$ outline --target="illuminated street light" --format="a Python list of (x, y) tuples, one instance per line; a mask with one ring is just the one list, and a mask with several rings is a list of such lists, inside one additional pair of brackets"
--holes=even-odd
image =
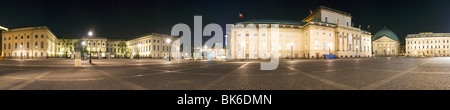
[(21, 43), (20, 47), (22, 51), (21, 54), (21, 60), (23, 60), (22, 55), (23, 57), (23, 47), (22, 49), (23, 45)]
[(89, 31), (88, 34), (89, 37), (93, 36), (93, 32), (91, 31)]
[(291, 61), (293, 61), (293, 42), (290, 43), (291, 47)]
[(171, 44), (171, 39), (168, 38), (166, 41), (169, 45), (169, 61), (171, 61), (171, 47), (170, 42)]
[[(90, 49), (89, 50), (89, 57), (90, 55), (89, 59), (89, 63), (92, 63), (92, 59), (91, 61), (92, 57), (92, 47), (93, 46), (89, 45)], [(90, 31), (88, 33), (89, 38), (88, 36), (89, 39), (87, 40), (90, 41), (90, 37), (94, 36), (93, 35), (93, 33), (94, 32)]]
[(84, 51), (84, 48), (86, 47), (84, 47), (86, 43), (84, 40), (82, 43), (82, 51), (81, 49), (82, 53), (83, 61), (84, 59), (84, 53), (83, 55)]

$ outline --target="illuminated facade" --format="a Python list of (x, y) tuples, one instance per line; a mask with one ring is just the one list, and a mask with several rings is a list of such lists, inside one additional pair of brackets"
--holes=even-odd
[(55, 45), (58, 40), (53, 34), (47, 27), (43, 26), (44, 27), (32, 27), (16, 29), (7, 30), (2, 32), (3, 48), (2, 55), (4, 55), (4, 57), (23, 58), (39, 58), (52, 57), (56, 55), (56, 45)]
[(102, 37), (97, 37), (65, 38), (58, 39), (47, 27), (43, 26), (44, 27), (32, 27), (7, 30), (3, 31), (2, 36), (2, 53), (3, 57), (12, 58), (22, 58), (26, 59), (54, 57), (65, 57), (74, 58), (75, 53), (75, 49), (78, 45), (82, 50), (84, 49), (83, 53), (87, 58), (90, 51), (93, 58), (101, 58), (124, 57), (136, 57), (139, 55), (140, 57), (159, 58), (168, 58), (169, 54), (170, 46), (166, 39), (170, 39), (172, 44), (176, 37), (161, 34), (151, 33), (128, 40), (124, 39), (109, 39)]
[(375, 56), (398, 56), (400, 53), (400, 42), (396, 34), (389, 29), (385, 27), (379, 31), (374, 35), (372, 39), (373, 51)]
[[(324, 54), (333, 54), (339, 58), (362, 57), (371, 57), (372, 50), (371, 49), (371, 33), (352, 26), (351, 19), (352, 18), (350, 14), (337, 10), (321, 6), (310, 15), (300, 22), (301, 21), (270, 20), (251, 20), (238, 23), (244, 25), (236, 25), (231, 28), (229, 41), (232, 59), (241, 59), (245, 57), (247, 59), (260, 58), (265, 55), (257, 54), (260, 44), (264, 48), (270, 49), (275, 48), (279, 48), (279, 58), (306, 58), (310, 59), (317, 58), (323, 58)], [(273, 36), (270, 32), (270, 24), (279, 24), (279, 37), (278, 46), (272, 45), (271, 38)], [(267, 33), (259, 32), (259, 27), (262, 27), (267, 25)], [(267, 37), (268, 40), (264, 40), (257, 42), (252, 41), (261, 37)], [(249, 24), (255, 24), (256, 29), (251, 29)], [(253, 54), (252, 52), (248, 50), (253, 49)]]
[(426, 32), (428, 33), (412, 34), (408, 34), (406, 38), (406, 54), (407, 56), (418, 57), (440, 57), (449, 56), (450, 48), (450, 33), (436, 33)]
[[(176, 37), (160, 34), (155, 33), (152, 33), (140, 36), (139, 36), (135, 38), (128, 40), (127, 43), (128, 44), (130, 49), (131, 49), (131, 53), (132, 57), (137, 57), (158, 58), (168, 58), (169, 55), (170, 45), (175, 39), (176, 41)], [(169, 40), (171, 42), (166, 42)]]

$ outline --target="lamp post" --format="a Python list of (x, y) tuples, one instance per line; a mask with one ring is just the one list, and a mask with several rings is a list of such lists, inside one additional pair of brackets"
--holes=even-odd
[[(89, 53), (89, 57), (90, 55), (89, 59), (89, 63), (92, 63), (92, 59), (91, 61), (92, 57), (92, 47), (93, 46), (89, 45), (90, 48)], [(89, 39), (87, 40), (90, 41), (90, 37), (94, 36), (93, 35), (93, 33), (94, 32), (90, 31), (88, 33), (89, 38), (88, 36)], [(90, 44), (90, 43), (89, 42), (89, 44)]]
[(22, 55), (23, 57), (23, 45), (21, 43), (20, 47), (22, 52), (21, 53), (21, 60), (23, 60)]
[(290, 43), (291, 47), (291, 61), (293, 61), (293, 42)]
[(171, 61), (171, 47), (170, 42), (171, 44), (171, 39), (169, 37), (166, 41), (169, 45), (169, 61)]
[(139, 61), (140, 57), (140, 50), (141, 44), (138, 44), (138, 55), (137, 56)]
[(81, 53), (82, 51), (82, 57), (84, 61), (84, 54), (83, 56), (84, 51), (85, 41), (83, 41), (82, 44), (82, 48)]
[(204, 50), (204, 56), (206, 60), (207, 57), (207, 46), (205, 44), (204, 48), (205, 52)]
[(358, 57), (359, 47), (360, 46), (356, 46), (356, 56), (354, 57)]

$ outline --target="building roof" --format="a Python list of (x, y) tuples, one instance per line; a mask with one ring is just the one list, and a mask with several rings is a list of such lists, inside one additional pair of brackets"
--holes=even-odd
[(408, 34), (406, 38), (421, 38), (436, 37), (450, 37), (450, 33), (441, 33), (425, 32), (421, 32), (423, 33), (415, 34)]
[(299, 25), (303, 25), (307, 23), (305, 22), (296, 21), (286, 20), (265, 20), (256, 19), (252, 20), (249, 20), (241, 22), (237, 22), (243, 24), (284, 24)]
[(351, 17), (351, 14), (346, 12), (345, 12), (335, 9), (323, 6), (320, 6), (320, 7), (313, 11), (313, 13), (308, 15), (307, 17), (302, 20), (302, 22), (306, 22), (311, 20), (317, 13), (318, 12), (322, 10), (326, 10), (338, 13), (344, 15)]
[(398, 37), (397, 36), (394, 32), (389, 29), (385, 27), (383, 28), (379, 31), (372, 37), (372, 41), (374, 41), (385, 36), (393, 40), (399, 41)]

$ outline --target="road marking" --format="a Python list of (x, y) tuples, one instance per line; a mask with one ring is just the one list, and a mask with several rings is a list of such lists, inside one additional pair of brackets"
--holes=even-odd
[(45, 72), (35, 77), (24, 82), (9, 89), (10, 90), (19, 90), (28, 85), (43, 77), (48, 74), (52, 72), (50, 71), (46, 71), (48, 72)]
[(324, 83), (335, 87), (340, 89), (349, 90), (358, 90), (357, 88), (346, 85), (339, 83), (329, 80), (313, 75), (303, 72), (292, 67), (287, 67), (289, 66), (281, 65), (288, 68), (294, 71), (296, 71), (296, 72), (309, 77), (313, 79), (317, 80)]
[(399, 78), (399, 77), (403, 76), (416, 69), (420, 66), (425, 64), (429, 62), (431, 60), (429, 60), (416, 66), (407, 70), (392, 76), (382, 80), (376, 83), (371, 84), (367, 86), (360, 88), (363, 90), (373, 90), (387, 83)]
[(196, 67), (194, 68), (190, 68), (182, 69), (171, 71), (172, 72), (177, 72), (189, 70), (200, 68), (204, 68), (209, 66), (213, 66), (223, 64), (225, 63), (218, 63), (214, 64), (208, 65)]
[(117, 81), (118, 81), (126, 86), (127, 86), (135, 90), (147, 90), (146, 88), (139, 86), (130, 82), (117, 77), (106, 72), (102, 70), (97, 70), (100, 72), (104, 74), (112, 79), (116, 80)]
[(218, 79), (213, 81), (206, 85), (198, 89), (202, 90), (206, 90), (210, 88), (211, 87), (213, 87), (221, 82), (222, 82), (227, 78), (230, 76), (232, 76), (232, 75), (237, 73), (237, 71), (243, 68), (249, 64), (251, 62), (246, 62), (245, 64), (237, 68), (232, 71), (227, 73)]

